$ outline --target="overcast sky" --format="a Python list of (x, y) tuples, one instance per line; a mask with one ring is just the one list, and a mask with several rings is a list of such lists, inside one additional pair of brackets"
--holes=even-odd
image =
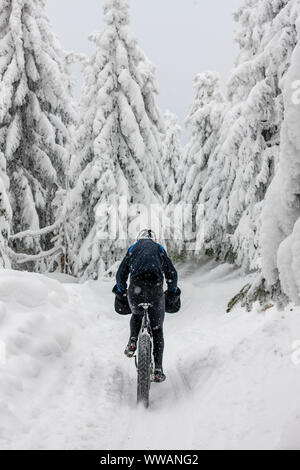
[[(131, 0), (131, 25), (144, 52), (157, 67), (157, 78), (160, 92), (158, 103), (162, 109), (169, 109), (177, 114), (182, 125), (193, 98), (193, 77), (201, 71), (209, 69), (220, 71), (224, 86), (227, 80), (237, 55), (237, 50), (234, 44), (234, 31), (236, 26), (231, 13), (246, 1), (244, 0)], [(54, 30), (61, 42), (64, 49), (79, 52), (89, 53), (93, 50), (94, 44), (89, 42), (87, 38), (90, 33), (98, 30), (102, 30), (104, 26), (102, 10), (102, 0), (47, 0), (47, 11)], [(77, 81), (76, 96), (78, 97), (82, 79), (78, 67), (75, 71)]]

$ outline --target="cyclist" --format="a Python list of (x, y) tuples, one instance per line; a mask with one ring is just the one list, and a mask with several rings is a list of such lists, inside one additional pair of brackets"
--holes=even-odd
[[(166, 377), (163, 371), (163, 361), (164, 343), (163, 326), (165, 314), (165, 299), (163, 286), (164, 278), (165, 277), (168, 287), (169, 296), (180, 292), (177, 285), (178, 277), (177, 272), (165, 250), (157, 241), (155, 233), (151, 230), (143, 230), (139, 235), (136, 242), (128, 251), (119, 268), (116, 276), (117, 284), (115, 288), (117, 292), (121, 295), (127, 294), (132, 315), (130, 323), (130, 338), (124, 354), (130, 358), (133, 357), (137, 348), (137, 341), (142, 322), (141, 310), (138, 304), (145, 303), (152, 303), (149, 312), (149, 316), (153, 334), (155, 371), (154, 377), (156, 382), (164, 382)], [(127, 281), (130, 274), (130, 285), (127, 293)]]

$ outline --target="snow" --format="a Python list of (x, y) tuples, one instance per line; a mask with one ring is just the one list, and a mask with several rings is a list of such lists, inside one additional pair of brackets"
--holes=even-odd
[(0, 215), (0, 268), (9, 268), (11, 267), (9, 258), (7, 254), (8, 237), (10, 232), (10, 225), (12, 217), (12, 211), (7, 192), (8, 184), (8, 179), (3, 172), (2, 169), (3, 165), (5, 168), (5, 164), (3, 161), (2, 155), (0, 150)]
[[(75, 156), (72, 161), (70, 178), (72, 189), (68, 196), (67, 208), (68, 216), (65, 229), (68, 240), (68, 255), (70, 271), (85, 279), (97, 279), (122, 257), (125, 247), (121, 234), (129, 238), (127, 228), (136, 221), (131, 212), (120, 214), (124, 199), (133, 209), (139, 204), (143, 204), (146, 212), (153, 205), (159, 205), (165, 192), (163, 182), (162, 157), (163, 119), (156, 103), (155, 69), (138, 46), (137, 40), (129, 26), (129, 5), (127, 0), (106, 0), (104, 4), (104, 18), (107, 25), (103, 32), (90, 36), (96, 44), (94, 52), (86, 62), (83, 69), (85, 80), (79, 105), (80, 118), (76, 131)], [(118, 230), (122, 233), (113, 234), (114, 217), (112, 213), (118, 211)]]
[[(298, 39), (296, 25), (299, 12), (299, 0), (285, 0), (276, 2), (269, 0), (249, 0), (244, 2), (234, 16), (237, 22), (236, 41), (239, 47), (238, 57), (227, 86), (227, 99), (223, 100), (220, 92), (218, 75), (214, 72), (203, 72), (197, 75), (195, 82), (196, 95), (187, 120), (192, 132), (180, 166), (176, 193), (181, 201), (192, 204), (199, 203), (205, 205), (200, 227), (204, 228), (203, 249), (198, 252), (208, 251), (220, 260), (230, 260), (247, 271), (260, 271), (263, 255), (260, 239), (265, 235), (261, 233), (262, 221), (267, 192), (277, 171), (280, 152), (286, 154), (281, 135), (283, 120), (288, 117), (290, 105), (286, 98), (295, 93), (299, 65), (295, 63), (293, 76), (294, 86), (290, 87), (290, 77)], [(283, 85), (287, 78), (287, 92), (283, 90)], [(293, 137), (297, 143), (297, 128)], [(268, 232), (267, 243), (271, 237)], [(298, 119), (294, 122), (298, 126)], [(199, 255), (195, 249), (195, 256)], [(276, 258), (277, 252), (272, 255)], [(272, 206), (276, 207), (272, 200)]]
[(164, 180), (166, 184), (164, 199), (166, 204), (170, 204), (173, 200), (176, 193), (176, 188), (177, 178), (179, 174), (179, 167), (183, 157), (181, 145), (180, 141), (182, 133), (182, 129), (179, 125), (178, 119), (176, 115), (170, 111), (166, 110), (164, 114), (165, 128), (165, 134), (163, 138), (163, 143), (162, 162)]
[(249, 281), (233, 266), (206, 260), (199, 263), (181, 264), (179, 268), (183, 298), (183, 309), (179, 314), (167, 316), (165, 326), (166, 347), (165, 358), (165, 369), (168, 379), (164, 384), (153, 385), (151, 389), (151, 407), (147, 411), (136, 406), (136, 375), (134, 363), (122, 354), (128, 338), (130, 320), (113, 313), (112, 281), (89, 281), (80, 285), (69, 276), (54, 275), (48, 276), (5, 270), (0, 270), (0, 341), (6, 344), (6, 362), (0, 361), (0, 449), (261, 449), (300, 449), (300, 410), (299, 403), (300, 381), (299, 345), (300, 333), (300, 310), (291, 306), (281, 313), (274, 308), (263, 311), (258, 306), (250, 314), (238, 306), (229, 314), (225, 313), (228, 300)]
[[(298, 42), (292, 54), (291, 65), (282, 84), (282, 90), (285, 108), (285, 114), (283, 124), (281, 128), (281, 141), (279, 161), (276, 174), (267, 192), (261, 232), (262, 260), (263, 273), (270, 287), (280, 280), (283, 292), (296, 303), (300, 305), (300, 295), (299, 276), (300, 272), (299, 251), (299, 238), (300, 216), (299, 200), (300, 188), (299, 182), (300, 168), (300, 152), (299, 121), (300, 115), (299, 104), (294, 95), (297, 83), (300, 60), (300, 49), (299, 45), (300, 29), (300, 21), (299, 16), (296, 22), (296, 29), (298, 36)], [(295, 3), (295, 9), (299, 14), (299, 5)]]
[[(156, 103), (156, 69), (143, 53), (130, 27), (129, 0), (103, 0), (106, 29), (90, 36), (96, 48), (89, 58), (63, 51), (45, 15), (43, 0), (1, 0), (0, 19), (0, 269), (0, 297), (0, 447), (4, 449), (145, 449), (300, 449), (299, 367), (300, 363), (300, 140), (299, 128), (300, 0), (247, 0), (236, 13), (239, 54), (223, 98), (218, 72), (201, 71), (194, 80), (195, 96), (187, 118), (191, 139), (184, 149), (180, 147), (180, 130), (176, 116), (167, 111), (163, 117)], [(124, 357), (123, 350), (128, 338), (129, 320), (113, 312), (112, 279), (129, 240), (148, 224), (151, 213), (151, 227), (163, 237), (174, 235), (167, 248), (179, 259), (195, 259), (179, 266), (183, 301), (182, 312), (166, 318), (165, 370), (169, 381), (152, 387), (150, 411), (136, 406), (136, 374), (134, 364)], [(69, 68), (76, 59), (82, 62), (85, 80), (77, 113), (72, 95), (73, 80)], [(249, 284), (247, 304), (260, 297), (251, 314), (238, 305), (226, 314), (227, 303)], [(79, 277), (56, 273), (43, 275), (11, 270), (15, 267), (39, 272), (60, 270)], [(202, 259), (204, 252), (243, 269)], [(268, 291), (273, 300), (287, 307), (283, 310), (269, 302)]]
[[(71, 93), (71, 78), (64, 52), (52, 31), (44, 10), (44, 3), (36, 0), (2, 0), (0, 10), (0, 115), (1, 179), (3, 174), (7, 178), (6, 191), (11, 206), (10, 229), (13, 234), (28, 229), (35, 230), (53, 223), (57, 213), (53, 210), (56, 193), (65, 187), (67, 170), (73, 138), (72, 132), (77, 118)], [(52, 247), (49, 238), (27, 242), (28, 238), (20, 239), (10, 246), (15, 251), (33, 255), (42, 250), (48, 250)], [(7, 267), (11, 264), (16, 267), (17, 258), (7, 250), (6, 241), (4, 236), (1, 251), (1, 266)], [(34, 269), (42, 269), (41, 262)]]

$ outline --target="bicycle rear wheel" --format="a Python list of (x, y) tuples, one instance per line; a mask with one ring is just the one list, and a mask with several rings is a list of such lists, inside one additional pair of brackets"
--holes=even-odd
[(138, 353), (137, 378), (137, 399), (138, 403), (143, 403), (146, 408), (150, 407), (149, 406), (150, 384), (151, 384), (150, 378), (151, 358), (151, 340), (149, 334), (144, 334), (139, 338)]

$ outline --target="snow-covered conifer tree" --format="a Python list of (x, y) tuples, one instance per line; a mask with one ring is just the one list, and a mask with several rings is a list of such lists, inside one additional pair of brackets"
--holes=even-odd
[(193, 220), (191, 219), (188, 223), (195, 225), (190, 227), (189, 233), (193, 233), (196, 229), (197, 205), (200, 204), (200, 196), (208, 176), (207, 172), (209, 159), (213, 156), (218, 143), (220, 130), (225, 109), (224, 99), (220, 90), (220, 76), (215, 72), (207, 71), (197, 75), (194, 80), (195, 98), (186, 121), (186, 125), (191, 128), (191, 137), (186, 149), (184, 161), (184, 166), (181, 173), (184, 174), (184, 182), (181, 189), (181, 201), (185, 203), (193, 205)]
[(182, 130), (179, 124), (177, 116), (169, 111), (164, 112), (165, 134), (163, 140), (163, 171), (164, 181), (166, 182), (165, 195), (164, 199), (167, 204), (171, 203), (174, 197), (175, 189), (179, 172), (178, 172), (182, 156), (182, 151), (181, 142), (180, 142)]
[[(8, 179), (4, 171), (1, 170), (0, 175), (0, 268), (10, 268), (11, 264), (10, 258), (8, 252), (8, 239), (10, 232), (11, 219), (12, 217), (11, 208), (8, 195), (7, 187), (8, 183)], [(5, 163), (2, 158), (2, 163), (5, 168)]]
[[(12, 207), (12, 232), (18, 232), (29, 229), (37, 230), (54, 222), (54, 218), (52, 205), (57, 189), (65, 185), (65, 174), (69, 159), (68, 148), (71, 141), (69, 127), (75, 119), (68, 90), (69, 80), (66, 76), (65, 57), (45, 15), (44, 8), (44, 0), (2, 0), (0, 6), (0, 156), (6, 161), (7, 173), (10, 183), (9, 193)], [(14, 241), (14, 248), (35, 252), (40, 249), (38, 238), (25, 237), (22, 243)], [(49, 239), (41, 243), (44, 248), (49, 248)]]
[(290, 64), (290, 58), (296, 43), (294, 0), (282, 0), (275, 2), (271, 0), (250, 0), (236, 13), (236, 18), (239, 22), (240, 28), (237, 34), (237, 40), (240, 46), (240, 53), (238, 61), (229, 83), (228, 94), (230, 107), (224, 119), (218, 148), (208, 166), (208, 177), (202, 193), (202, 200), (205, 205), (206, 248), (221, 259), (230, 259), (246, 269), (258, 269), (260, 265), (260, 236), (261, 216), (265, 195), (274, 175), (274, 168), (278, 160), (280, 140), (280, 132), (283, 116), (283, 103), (280, 85)]
[[(220, 91), (220, 80), (219, 75), (215, 72), (207, 71), (197, 75), (194, 81), (195, 97), (188, 116), (186, 120), (186, 124), (191, 130), (191, 136), (189, 141), (182, 153), (182, 157), (177, 168), (177, 179), (173, 199), (176, 204), (181, 204), (182, 212), (182, 218), (177, 216), (179, 208), (175, 205), (169, 208), (168, 212), (173, 226), (174, 242), (171, 246), (171, 250), (177, 253), (182, 253), (186, 251), (188, 242), (194, 244), (200, 233), (197, 235), (197, 224), (200, 213), (203, 218), (203, 212), (198, 210), (200, 202), (200, 197), (203, 187), (207, 180), (207, 174), (208, 162), (212, 155), (218, 142), (219, 133), (225, 108), (224, 99)], [(195, 244), (193, 250), (190, 244), (189, 250), (190, 255), (195, 255)], [(185, 227), (183, 235), (181, 226)]]
[[(127, 243), (127, 226), (134, 218), (131, 205), (158, 203), (157, 197), (163, 196), (161, 160), (163, 122), (155, 102), (156, 88), (154, 67), (145, 57), (129, 27), (129, 6), (127, 0), (104, 0), (104, 14), (107, 27), (101, 34), (94, 34), (91, 38), (96, 44), (96, 49), (90, 58), (84, 70), (85, 84), (82, 92), (80, 109), (81, 119), (77, 135), (78, 151), (72, 166), (74, 186), (69, 198), (69, 236), (71, 249), (69, 255), (72, 268), (75, 273), (84, 277), (96, 278), (120, 258)], [(118, 209), (118, 232), (126, 238), (116, 242), (111, 214)], [(129, 214), (125, 209), (129, 204)]]
[[(212, 155), (218, 142), (219, 133), (225, 108), (224, 99), (220, 91), (220, 80), (219, 75), (215, 72), (207, 71), (197, 75), (194, 81), (195, 97), (186, 120), (186, 124), (191, 130), (191, 136), (189, 141), (184, 149), (183, 156), (178, 167), (178, 176), (174, 194), (174, 202), (183, 204), (183, 221), (185, 233), (180, 240), (176, 240), (173, 250), (182, 253), (186, 248), (188, 243), (195, 242), (197, 237), (197, 229), (198, 209), (200, 202), (200, 197), (203, 187), (207, 180), (207, 174), (208, 162)], [(196, 255), (193, 249), (190, 255)], [(188, 205), (193, 209), (187, 209)]]
[(294, 51), (290, 68), (282, 84), (284, 99), (284, 121), (282, 126), (280, 155), (279, 162), (275, 177), (267, 193), (266, 202), (263, 213), (261, 242), (262, 246), (262, 260), (263, 274), (267, 282), (267, 290), (276, 292), (276, 286), (280, 280), (282, 291), (296, 304), (300, 305), (300, 135), (299, 131), (300, 119), (299, 80), (300, 58), (300, 27), (299, 2), (293, 1), (294, 13), (299, 16), (297, 20), (298, 40), (297, 45)]

